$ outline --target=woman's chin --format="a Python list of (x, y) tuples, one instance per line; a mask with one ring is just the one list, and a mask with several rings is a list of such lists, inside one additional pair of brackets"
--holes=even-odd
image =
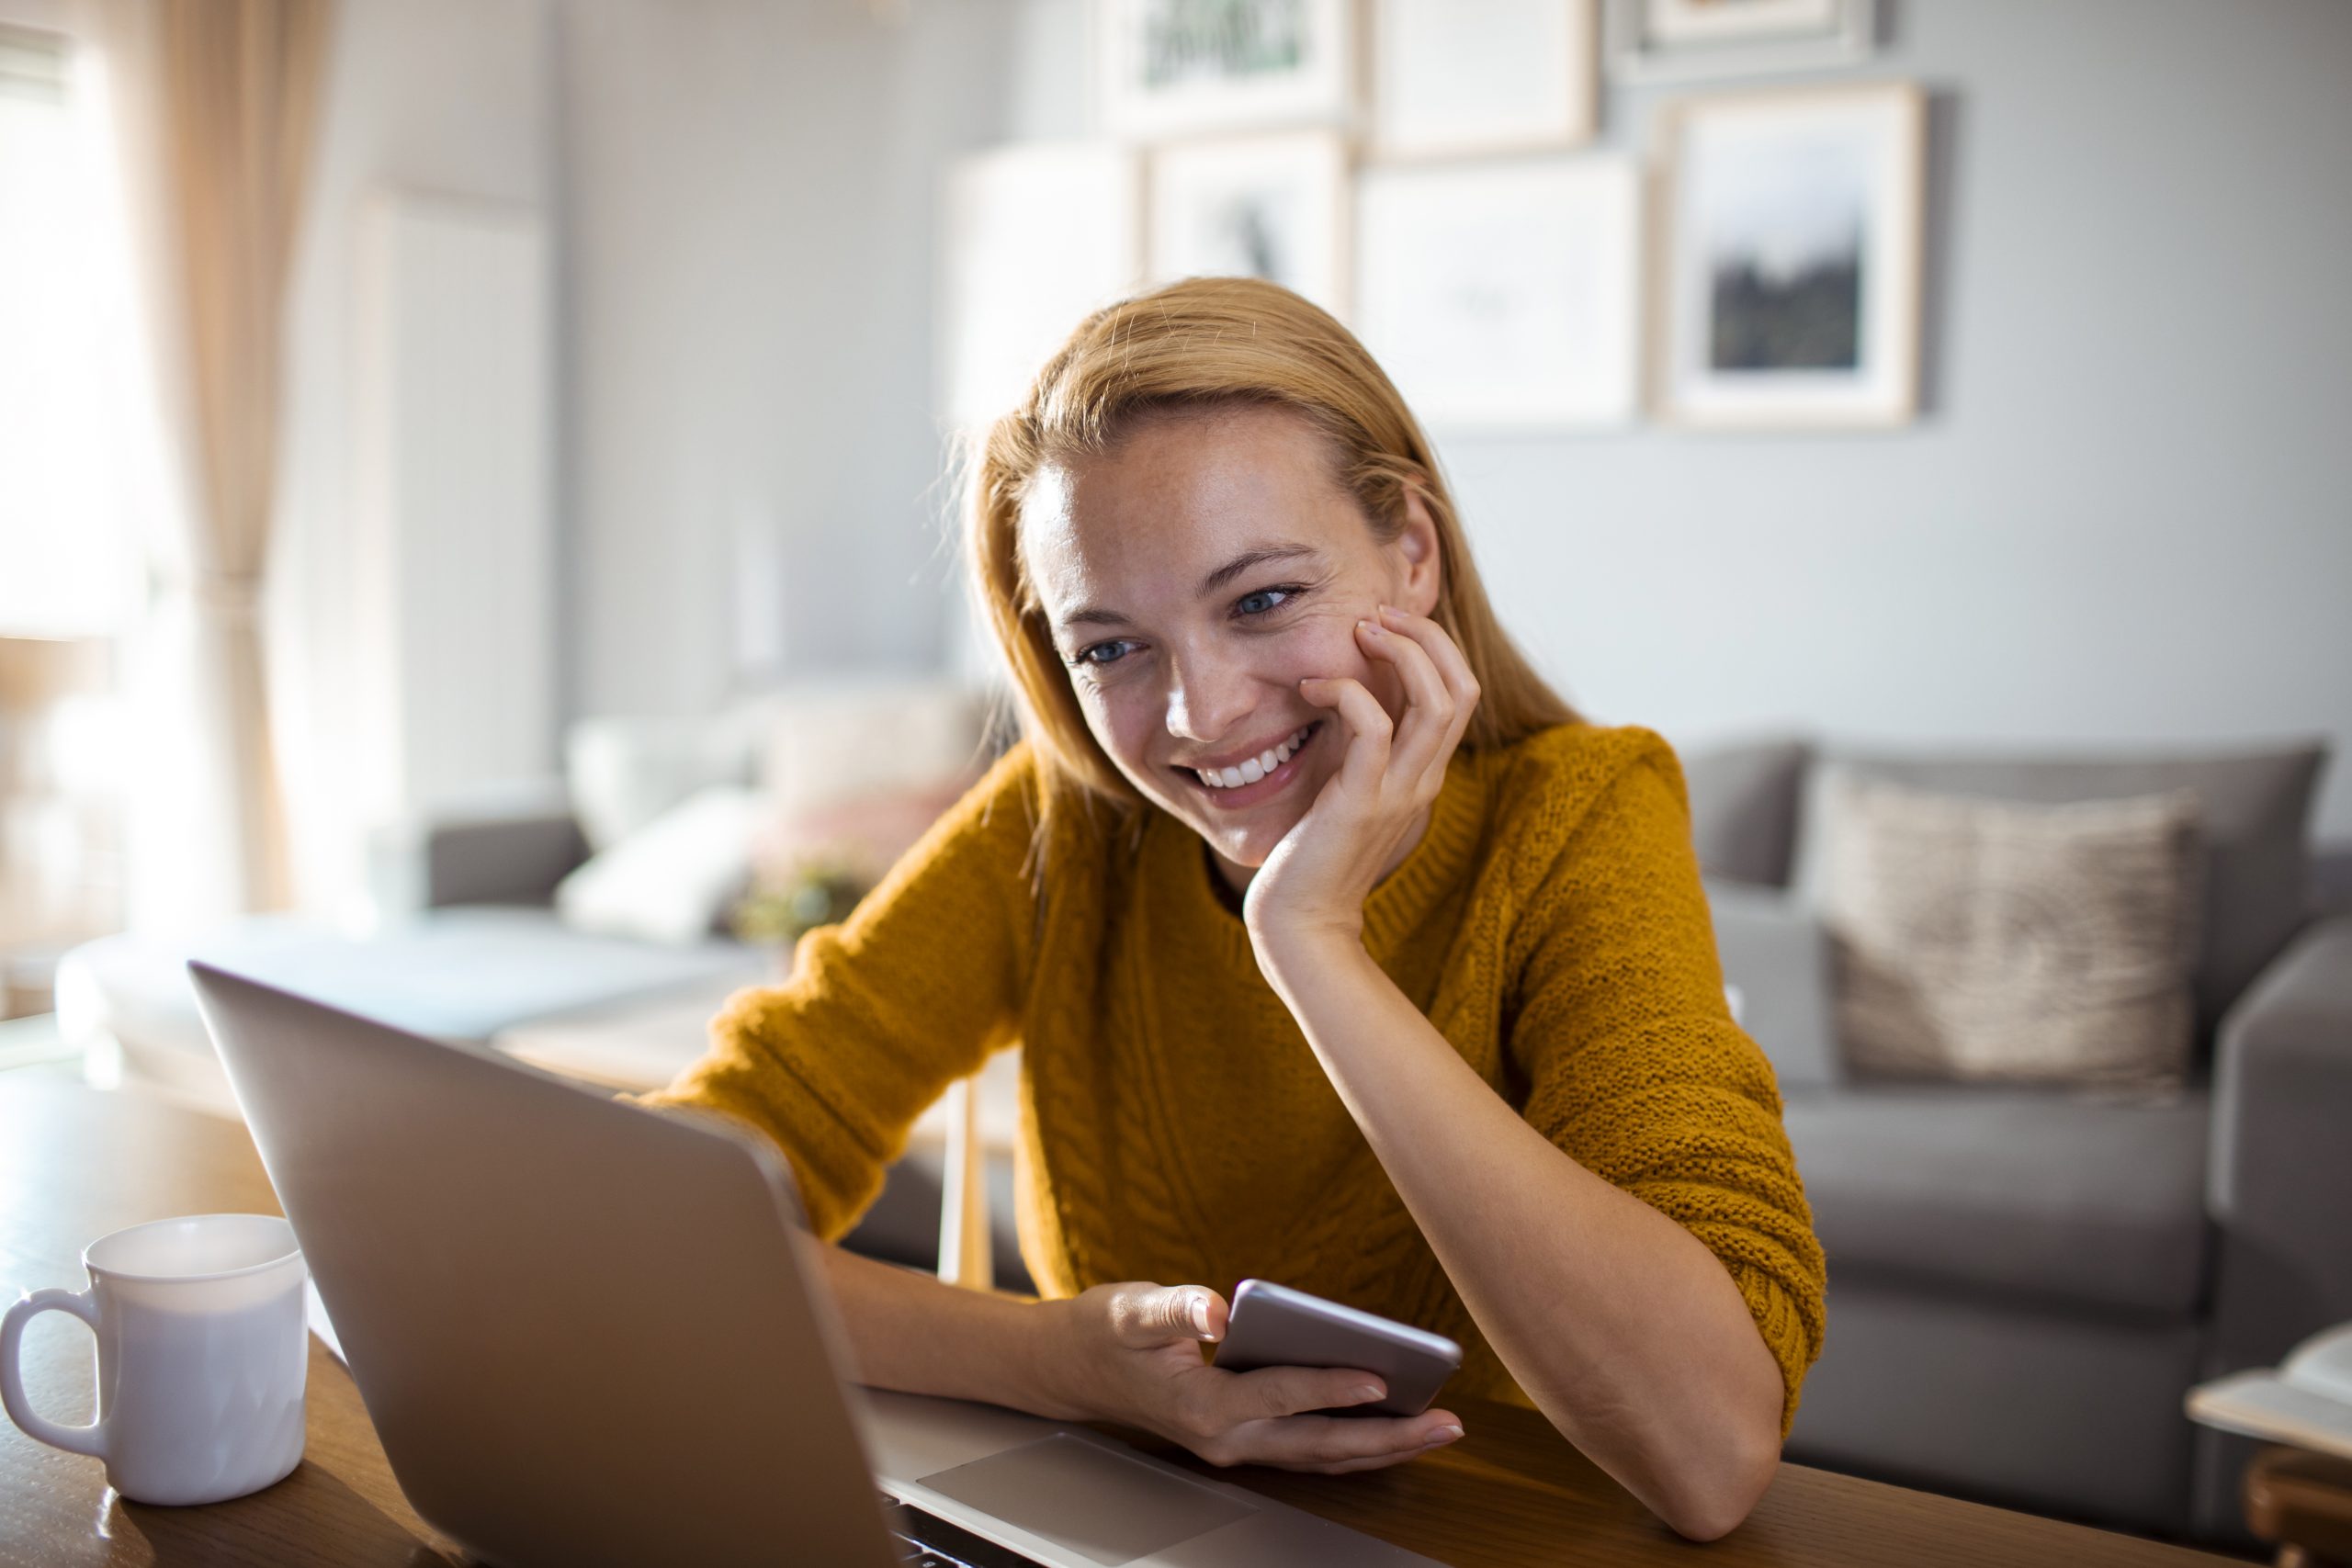
[(1195, 824), (1195, 829), (1221, 858), (1233, 864), (1253, 872), (1261, 867), (1272, 854), (1295, 822), (1295, 818), (1276, 825), (1254, 824), (1246, 830), (1237, 831), (1229, 825), (1213, 831)]
[(1162, 806), (1192, 829), (1220, 859), (1231, 864), (1253, 871), (1263, 865), (1305, 813), (1304, 807), (1282, 810), (1278, 816), (1272, 813), (1252, 813), (1248, 820), (1238, 820), (1212, 810), (1204, 811), (1196, 801), (1163, 801)]

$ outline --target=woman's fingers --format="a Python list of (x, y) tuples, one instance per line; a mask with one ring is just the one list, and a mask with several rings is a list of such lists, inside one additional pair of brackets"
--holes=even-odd
[(1460, 648), (1443, 627), (1431, 618), (1415, 615), (1395, 606), (1382, 606), (1382, 623), (1415, 644), (1428, 656), (1453, 702), (1452, 723), (1443, 754), (1448, 757), (1465, 731), (1481, 695), (1477, 681)]
[(1376, 619), (1358, 622), (1358, 639), (1371, 656), (1386, 660), (1398, 671), (1407, 699), (1403, 719), (1395, 721), (1362, 684), (1349, 677), (1313, 677), (1300, 682), (1301, 694), (1317, 706), (1338, 709), (1350, 732), (1341, 774), (1351, 789), (1373, 791), (1359, 797), (1374, 801), (1384, 780), (1393, 773), (1420, 796), (1441, 784), (1446, 765), (1466, 729), (1479, 695), (1477, 683), (1458, 647), (1436, 621), (1383, 604)]
[(1392, 768), (1405, 780), (1417, 786), (1434, 787), (1433, 772), (1442, 779), (1442, 764), (1457, 735), (1455, 697), (1430, 655), (1419, 639), (1391, 620), (1400, 613), (1383, 605), (1381, 620), (1359, 623), (1363, 643), (1373, 657), (1388, 660), (1399, 671), (1408, 702), (1393, 747)]
[(1450, 1439), (1442, 1433), (1459, 1423), (1443, 1413), (1429, 1412), (1416, 1417), (1342, 1417), (1300, 1415), (1235, 1431), (1229, 1441), (1246, 1461), (1298, 1468), (1368, 1461), (1367, 1466), (1400, 1461)]
[(1394, 605), (1383, 605), (1380, 612), (1382, 624), (1411, 639), (1430, 656), (1459, 708), (1474, 708), (1480, 692), (1475, 675), (1460, 648), (1435, 619), (1412, 614)]
[(1256, 1420), (1279, 1419), (1306, 1413), (1370, 1404), (1386, 1396), (1385, 1382), (1374, 1373), (1358, 1371), (1294, 1367), (1270, 1367), (1239, 1373), (1225, 1373), (1218, 1391), (1228, 1419), (1236, 1424)]
[(1300, 682), (1301, 695), (1317, 706), (1337, 709), (1349, 732), (1340, 775), (1347, 787), (1359, 792), (1362, 800), (1376, 801), (1379, 784), (1387, 770), (1395, 728), (1385, 708), (1362, 683), (1349, 677), (1309, 677)]
[(1307, 1469), (1318, 1473), (1335, 1474), (1385, 1467), (1407, 1461), (1446, 1447), (1456, 1439), (1448, 1436), (1440, 1439), (1408, 1450), (1298, 1468)]

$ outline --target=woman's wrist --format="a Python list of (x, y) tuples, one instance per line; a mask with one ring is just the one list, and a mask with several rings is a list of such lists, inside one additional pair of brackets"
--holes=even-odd
[(820, 1249), (859, 1370), (859, 1382), (903, 1392), (992, 1403), (1058, 1419), (1088, 1418), (1087, 1388), (1077, 1365), (1078, 1335), (1069, 1301), (1033, 1301), (945, 1284), (931, 1274), (867, 1258), (830, 1245)]
[(1025, 1303), (1022, 1314), (1018, 1376), (1024, 1398), (1005, 1401), (1055, 1421), (1084, 1421), (1102, 1418), (1104, 1413), (1086, 1364), (1086, 1337), (1077, 1318), (1079, 1304), (1075, 1297)]
[(1251, 947), (1261, 972), (1277, 993), (1295, 1005), (1306, 984), (1373, 964), (1362, 941), (1360, 918), (1352, 926), (1339, 922), (1306, 924), (1286, 922), (1275, 929), (1250, 928)]

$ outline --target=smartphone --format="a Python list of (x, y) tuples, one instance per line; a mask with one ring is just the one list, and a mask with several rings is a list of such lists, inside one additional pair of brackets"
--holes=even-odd
[(1215, 1351), (1213, 1364), (1228, 1371), (1244, 1371), (1272, 1366), (1359, 1369), (1379, 1374), (1387, 1388), (1386, 1397), (1380, 1402), (1335, 1409), (1328, 1414), (1412, 1416), (1425, 1410), (1462, 1361), (1461, 1348), (1447, 1337), (1269, 1281), (1253, 1279), (1241, 1281), (1231, 1298), (1227, 1334)]

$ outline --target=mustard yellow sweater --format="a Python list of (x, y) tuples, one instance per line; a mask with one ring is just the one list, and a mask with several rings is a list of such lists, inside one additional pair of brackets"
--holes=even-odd
[[(789, 1159), (817, 1232), (837, 1238), (871, 1201), (919, 1112), (996, 1048), (1022, 1044), (1019, 1217), (1024, 1258), (1046, 1295), (1125, 1280), (1232, 1287), (1257, 1275), (1450, 1335), (1466, 1352), (1455, 1389), (1526, 1403), (1476, 1325), (1281, 1002), (1258, 972), (1243, 924), (1217, 897), (1203, 841), (1173, 818), (1148, 807), (1137, 838), (1115, 841), (1079, 812), (1057, 812), (1042, 906), (1027, 870), (1036, 773), (1024, 745), (1008, 753), (841, 926), (809, 932), (789, 984), (738, 992), (714, 1021), (709, 1053), (650, 1101), (696, 1104), (746, 1120), (772, 1135)], [(1788, 1416), (1824, 1335), (1825, 1265), (1786, 1137), (1772, 1069), (1729, 1014), (1690, 834), (1683, 775), (1668, 744), (1647, 729), (1566, 726), (1500, 750), (1456, 752), (1423, 840), (1367, 900), (1363, 938), (1373, 958), (1498, 1093), (1566, 1155), (1688, 1227), (1729, 1270), (1785, 1376)]]

